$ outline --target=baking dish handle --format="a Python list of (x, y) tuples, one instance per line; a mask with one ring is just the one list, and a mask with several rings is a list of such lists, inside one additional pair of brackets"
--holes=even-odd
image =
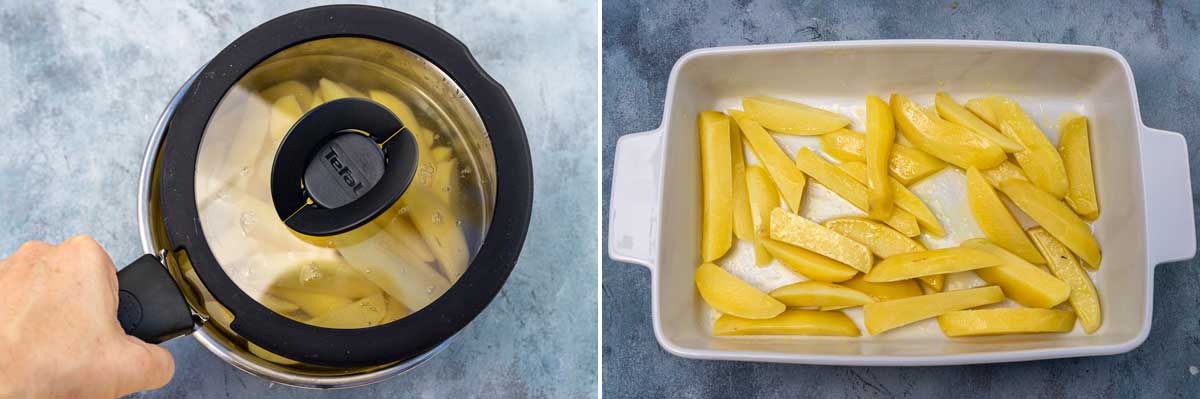
[(1148, 235), (1147, 250), (1150, 264), (1154, 265), (1191, 259), (1196, 253), (1196, 240), (1187, 143), (1181, 134), (1143, 126), (1141, 143), (1142, 175), (1145, 188), (1144, 196)]
[(611, 259), (623, 262), (638, 264), (652, 268), (656, 260), (658, 241), (654, 234), (660, 214), (659, 209), (660, 174), (659, 167), (662, 155), (662, 130), (655, 130), (646, 132), (627, 134), (618, 139), (614, 159), (609, 208), (608, 239), (608, 252)]

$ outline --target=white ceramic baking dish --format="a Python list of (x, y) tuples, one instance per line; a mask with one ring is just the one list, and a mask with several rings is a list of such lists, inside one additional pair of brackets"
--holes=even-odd
[[(653, 327), (659, 344), (671, 354), (691, 358), (814, 364), (891, 366), (972, 364), (1114, 354), (1130, 351), (1146, 340), (1151, 324), (1154, 266), (1195, 256), (1195, 239), (1187, 147), (1182, 135), (1142, 125), (1131, 68), (1118, 52), (1098, 47), (1005, 42), (919, 40), (810, 43), (702, 49), (688, 53), (675, 64), (668, 83), (663, 119), (659, 129), (620, 137), (615, 154), (608, 230), (609, 255), (613, 260), (644, 265), (651, 270)], [(852, 115), (861, 131), (864, 96), (901, 92), (926, 105), (936, 91), (946, 90), (961, 101), (985, 94), (1005, 94), (1019, 101), (1056, 143), (1058, 134), (1053, 123), (1061, 112), (1071, 110), (1089, 117), (1102, 216), (1092, 225), (1105, 255), (1101, 270), (1093, 274), (1103, 305), (1104, 326), (1093, 335), (1074, 333), (949, 339), (941, 336), (934, 319), (881, 335), (852, 338), (798, 337), (712, 337), (713, 314), (694, 289), (693, 274), (699, 262), (700, 186), (696, 117), (700, 110), (738, 108), (742, 96), (761, 94), (791, 99)], [(963, 196), (959, 171), (952, 169), (913, 186), (914, 192), (926, 198), (956, 241), (979, 233), (955, 195)], [(734, 248), (721, 265), (764, 290), (798, 278), (778, 265), (752, 271), (745, 244)], [(827, 215), (838, 207), (818, 185), (809, 184), (802, 213)], [(800, 146), (820, 147), (813, 138), (775, 137), (790, 155)], [(948, 289), (962, 288), (975, 283), (970, 278), (948, 281)], [(861, 325), (861, 310), (846, 312)], [(936, 247), (949, 244), (926, 238), (926, 243)]]

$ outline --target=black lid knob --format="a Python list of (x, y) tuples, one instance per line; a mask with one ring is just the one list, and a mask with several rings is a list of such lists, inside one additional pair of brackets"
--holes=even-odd
[(418, 153), (415, 139), (402, 122), (384, 106), (364, 98), (344, 98), (323, 104), (306, 113), (292, 127), (282, 141), (272, 167), (271, 178), (271, 194), (277, 213), (289, 228), (305, 235), (328, 236), (346, 232), (369, 222), (386, 210), (404, 193), (416, 173)]

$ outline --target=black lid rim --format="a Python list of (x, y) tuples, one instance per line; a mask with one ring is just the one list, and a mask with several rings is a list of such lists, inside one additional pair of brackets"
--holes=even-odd
[[(215, 298), (236, 316), (231, 328), (238, 334), (269, 351), (297, 361), (331, 367), (368, 367), (400, 361), (422, 354), (459, 332), (496, 297), (519, 257), (527, 232), (533, 201), (533, 181), (531, 157), (523, 125), (507, 92), (480, 67), (464, 44), (435, 25), (405, 13), (379, 7), (356, 5), (338, 5), (309, 8), (281, 16), (250, 30), (222, 50), (201, 70), (174, 113), (160, 155), (160, 208), (170, 250), (185, 250), (202, 282)], [(491, 139), (497, 174), (497, 187), (492, 221), (479, 251), (459, 280), (434, 302), (404, 318), (386, 324), (360, 329), (330, 329), (300, 323), (273, 312), (240, 290), (217, 263), (200, 226), (195, 195), (195, 165), (200, 141), (211, 114), (230, 87), (254, 66), (274, 54), (299, 43), (329, 37), (363, 37), (395, 44), (422, 56), (447, 73), (473, 103)]]

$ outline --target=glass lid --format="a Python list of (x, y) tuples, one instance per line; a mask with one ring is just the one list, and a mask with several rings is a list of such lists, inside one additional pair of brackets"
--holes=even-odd
[[(340, 37), (308, 41), (279, 52), (250, 69), (221, 99), (208, 122), (198, 148), (195, 175), (196, 205), (204, 237), (221, 268), (242, 291), (279, 315), (315, 326), (342, 329), (367, 328), (400, 319), (429, 305), (458, 281), (479, 250), (492, 216), (495, 199), (495, 157), (480, 115), (460, 87), (433, 63), (399, 46), (368, 38)], [(391, 112), (404, 125), (395, 135), (412, 135), (416, 144), (416, 169), (402, 195), (373, 218), (346, 231), (320, 236), (299, 233), (284, 221), (296, 213), (278, 212), (272, 192), (272, 169), (307, 170), (305, 163), (276, 162), (277, 152), (296, 122), (334, 101), (348, 98), (369, 100)], [(354, 190), (369, 191), (386, 183), (359, 182), (343, 167), (373, 162), (349, 151), (329, 160), (331, 173)], [(366, 142), (384, 149), (388, 140), (364, 141), (362, 130), (346, 129), (328, 132), (328, 142)], [(341, 199), (326, 200), (312, 194), (303, 206), (334, 209), (352, 205)], [(300, 182), (295, 189), (305, 191), (312, 187)], [(396, 156), (382, 152), (382, 159), (394, 161)]]

